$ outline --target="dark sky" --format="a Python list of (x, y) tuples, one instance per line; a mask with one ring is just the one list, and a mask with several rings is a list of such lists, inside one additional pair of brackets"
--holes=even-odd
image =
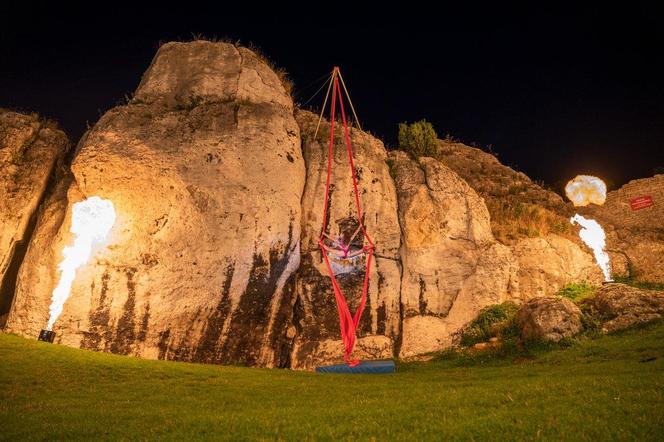
[[(664, 15), (661, 8), (629, 2), (620, 7), (537, 6), (527, 7), (476, 4), (433, 11), (411, 2), (389, 12), (387, 6), (378, 6), (367, 12), (347, 9), (353, 2), (340, 2), (335, 12), (301, 15), (286, 3), (269, 12), (254, 4), (247, 11), (231, 10), (221, 1), (214, 8), (183, 2), (173, 8), (164, 2), (148, 7), (107, 2), (76, 3), (64, 6), (57, 2), (7, 2), (21, 6), (0, 6), (0, 106), (33, 111), (58, 120), (73, 141), (77, 141), (87, 125), (135, 89), (161, 41), (190, 38), (197, 33), (253, 43), (291, 74), (299, 102), (305, 102), (319, 85), (314, 81), (331, 70), (332, 65), (340, 65), (364, 127), (394, 146), (398, 122), (428, 119), (442, 137), (446, 132), (469, 144), (490, 145), (502, 161), (552, 186), (579, 173), (597, 174), (616, 186), (634, 178), (652, 176), (654, 167), (664, 167)], [(325, 1), (309, 7), (332, 5)], [(318, 105), (322, 99), (319, 95), (311, 103)]]

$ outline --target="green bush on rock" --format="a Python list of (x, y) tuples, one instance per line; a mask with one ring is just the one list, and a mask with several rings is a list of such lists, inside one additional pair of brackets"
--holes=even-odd
[(504, 302), (504, 303), (492, 305), (482, 309), (476, 318), (465, 327), (460, 336), (460, 342), (462, 346), (471, 346), (479, 342), (485, 342), (496, 335), (499, 330), (502, 337), (516, 336), (519, 333), (514, 320), (519, 307), (515, 304), (511, 302)]
[(578, 302), (584, 299), (589, 298), (594, 296), (596, 291), (596, 287), (591, 285), (586, 282), (582, 282), (578, 283), (572, 283), (568, 284), (561, 289), (558, 293), (558, 295), (571, 300), (571, 301)]
[(438, 137), (432, 125), (424, 119), (410, 124), (406, 123), (399, 123), (399, 129), (398, 140), (400, 149), (410, 154), (414, 157), (427, 156), (434, 157), (438, 154), (439, 148)]

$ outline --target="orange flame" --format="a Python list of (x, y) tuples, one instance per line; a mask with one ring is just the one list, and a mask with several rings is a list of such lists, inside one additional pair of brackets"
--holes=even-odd
[(603, 205), (606, 200), (606, 196), (607, 190), (606, 185), (600, 178), (587, 175), (578, 175), (567, 183), (565, 190), (567, 196), (575, 206), (587, 206), (590, 204)]

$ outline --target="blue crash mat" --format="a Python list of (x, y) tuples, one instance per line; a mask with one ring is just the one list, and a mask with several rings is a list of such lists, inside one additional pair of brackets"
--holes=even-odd
[(382, 360), (380, 361), (362, 361), (357, 366), (351, 367), (346, 364), (342, 364), (316, 367), (316, 372), (321, 373), (357, 374), (378, 374), (395, 373), (395, 365), (393, 360)]

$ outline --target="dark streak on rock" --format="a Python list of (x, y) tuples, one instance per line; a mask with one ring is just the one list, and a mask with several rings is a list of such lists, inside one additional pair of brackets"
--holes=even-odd
[(240, 104), (236, 102), (235, 102), (233, 106), (233, 115), (234, 127), (237, 128), (239, 124), (239, 120), (238, 116), (240, 108)]
[(278, 308), (275, 316), (275, 320), (271, 330), (270, 341), (271, 348), (274, 349), (274, 366), (281, 368), (289, 368), (291, 363), (290, 356), (293, 340), (287, 337), (287, 331), (293, 320), (295, 297), (295, 287), (296, 275), (294, 272), (285, 283)]
[(274, 296), (278, 280), (287, 266), (289, 259), (289, 253), (284, 251), (280, 246), (269, 250), (269, 263), (261, 254), (255, 254), (247, 286), (233, 314), (228, 331), (227, 338), (224, 342), (219, 361), (226, 363), (240, 363), (250, 365), (256, 365), (259, 361), (258, 359), (265, 335), (271, 331), (266, 329), (270, 319), (270, 300)]
[[(291, 211), (290, 216), (290, 218), (288, 230), (287, 236), (288, 234), (287, 244), (289, 245), (293, 245), (293, 247), (297, 244), (293, 242), (293, 228), (295, 220), (295, 216)], [(288, 249), (289, 251), (294, 249), (290, 248), (292, 249)]]
[(123, 307), (123, 312), (116, 326), (116, 333), (110, 348), (110, 352), (118, 354), (129, 354), (136, 339), (135, 326), (135, 322), (134, 318), (135, 314), (136, 288), (136, 284), (134, 278), (137, 269), (129, 267), (125, 271), (127, 282), (127, 298)]
[(419, 311), (420, 315), (424, 315), (426, 314), (427, 306), (427, 302), (425, 296), (426, 290), (426, 286), (425, 282), (421, 276), (419, 278), (419, 284), (420, 288), (419, 295)]
[(235, 269), (235, 265), (231, 263), (226, 267), (225, 274), (225, 279), (222, 287), (220, 300), (215, 310), (209, 317), (202, 333), (202, 335), (191, 358), (193, 361), (204, 362), (217, 362), (219, 357), (219, 343), (223, 330), (223, 325), (230, 312), (232, 305), (230, 298), (230, 290)]
[(150, 305), (147, 301), (145, 308), (144, 314), (142, 318), (141, 325), (137, 338), (138, 341), (143, 342), (145, 341), (150, 317)]
[(330, 214), (332, 209), (332, 205), (333, 197), (335, 189), (335, 185), (334, 184), (330, 184), (329, 190), (329, 194), (328, 199), (329, 197), (328, 210), (328, 215), (325, 226), (324, 227), (324, 232), (329, 235), (330, 233)]
[(158, 359), (162, 360), (167, 358), (168, 354), (169, 343), (170, 333), (170, 329), (168, 329), (159, 333), (159, 340), (157, 345), (159, 350)]
[(386, 335), (386, 321), (387, 317), (385, 304), (383, 302), (377, 309), (377, 329), (376, 333), (379, 335)]
[[(169, 359), (182, 361), (187, 359), (187, 361), (192, 359), (192, 352), (194, 349), (192, 348), (190, 335), (191, 333), (192, 327), (188, 327), (185, 331), (184, 336), (182, 336), (178, 344), (173, 348), (169, 349)], [(193, 318), (199, 318), (202, 309), (199, 308)]]
[[(110, 338), (111, 333), (109, 328), (110, 310), (110, 303), (106, 303), (108, 288), (110, 277), (108, 270), (105, 270), (101, 278), (101, 285), (99, 298), (97, 302), (96, 309), (91, 309), (89, 315), (90, 330), (84, 334), (81, 344), (81, 348), (98, 351), (101, 349), (100, 346), (102, 340), (107, 342)], [(94, 295), (94, 283), (91, 288)]]
[[(373, 306), (372, 306), (370, 297), (367, 292), (366, 303), (365, 308), (360, 318), (357, 331), (357, 336), (369, 335), (372, 334), (372, 316), (371, 314)], [(354, 316), (356, 312), (357, 307), (351, 310), (351, 314)], [(361, 289), (360, 291), (360, 298), (361, 296)], [(358, 303), (359, 305), (359, 298)]]
[[(376, 309), (377, 315), (377, 328), (376, 333), (381, 335), (385, 335), (386, 331), (386, 321), (387, 317), (386, 312), (386, 307), (383, 301)], [(378, 276), (377, 287), (377, 293), (381, 294), (384, 286), (385, 278), (382, 272), (378, 268), (378, 263), (376, 263), (376, 272)]]
[(359, 184), (362, 178), (363, 173), (363, 169), (361, 167), (357, 166), (355, 168), (355, 173), (358, 184)]

